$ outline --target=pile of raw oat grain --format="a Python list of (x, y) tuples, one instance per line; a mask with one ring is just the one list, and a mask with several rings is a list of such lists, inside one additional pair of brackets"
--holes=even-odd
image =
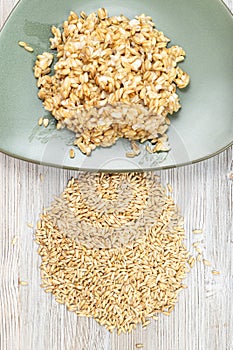
[[(172, 198), (161, 185), (157, 177), (151, 173), (113, 174), (96, 174), (82, 173), (78, 178), (70, 180), (64, 191), (41, 216), (36, 233), (36, 241), (39, 245), (39, 253), (42, 258), (41, 270), (42, 286), (46, 292), (53, 293), (57, 302), (66, 305), (70, 311), (74, 311), (81, 316), (94, 317), (96, 321), (111, 331), (117, 329), (118, 333), (131, 331), (138, 323), (147, 324), (150, 317), (157, 317), (158, 312), (169, 315), (174, 308), (180, 291), (187, 286), (183, 284), (187, 269), (189, 254), (183, 242), (185, 237), (183, 226), (183, 220)], [(115, 228), (119, 228), (118, 232), (119, 240), (116, 240), (118, 234), (113, 234)], [(76, 233), (71, 223), (73, 219), (77, 228)], [(143, 227), (145, 222), (144, 230), (137, 232), (139, 226)], [(150, 198), (155, 198), (152, 203)], [(154, 206), (154, 212), (150, 209)], [(128, 203), (125, 196), (129, 198)]]

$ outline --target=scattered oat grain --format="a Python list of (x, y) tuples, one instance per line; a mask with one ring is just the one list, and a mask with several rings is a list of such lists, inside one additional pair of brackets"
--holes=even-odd
[(14, 236), (11, 242), (13, 244), (11, 245), (15, 245), (18, 239), (18, 236)]
[(202, 259), (202, 254), (199, 253), (196, 258), (196, 259), (199, 263)]
[(202, 250), (198, 247), (195, 247), (196, 252), (200, 254), (202, 254)]
[(26, 45), (25, 47), (24, 45), (24, 49), (29, 52), (33, 52), (35, 50), (31, 47)]
[(141, 152), (141, 151), (138, 145), (135, 141), (131, 141), (131, 146), (134, 153), (135, 151), (136, 156), (140, 154)]
[(166, 316), (170, 316), (170, 313), (172, 312), (163, 311), (162, 313)]
[(28, 45), (24, 42), (22, 41), (19, 41), (18, 44), (19, 46), (24, 47)]
[(26, 281), (19, 281), (19, 284), (23, 286), (27, 286), (28, 284), (28, 282)]
[(203, 259), (203, 264), (207, 266), (211, 266), (211, 262), (205, 259)]
[(195, 258), (192, 256), (191, 256), (188, 261), (188, 265), (189, 264), (191, 268), (193, 267), (195, 262)]
[(153, 314), (152, 319), (157, 320), (159, 319), (159, 317), (155, 315), (154, 316)]
[(212, 274), (215, 275), (220, 275), (220, 272), (216, 270), (212, 270)]
[(74, 149), (70, 149), (69, 152), (69, 156), (71, 159), (75, 158), (75, 153)]
[(195, 229), (194, 231), (193, 229), (193, 234), (200, 234), (204, 231), (200, 229)]
[(132, 152), (126, 152), (125, 156), (126, 154), (126, 157), (131, 158), (133, 158), (137, 156), (137, 155), (134, 151)]
[(168, 182), (167, 187), (169, 192), (172, 193), (173, 192), (173, 188), (172, 187)]
[(153, 152), (152, 148), (148, 145), (146, 145), (146, 149), (148, 153), (153, 154)]
[(195, 248), (199, 246), (201, 242), (202, 241), (197, 241), (193, 243), (192, 242), (192, 246)]
[(150, 320), (146, 320), (142, 325), (142, 328), (147, 328), (147, 326), (152, 322)]
[(43, 117), (40, 117), (38, 121), (38, 125), (41, 126), (42, 126), (43, 122)]
[(43, 126), (46, 128), (49, 124), (49, 119), (48, 118), (44, 118), (43, 121)]

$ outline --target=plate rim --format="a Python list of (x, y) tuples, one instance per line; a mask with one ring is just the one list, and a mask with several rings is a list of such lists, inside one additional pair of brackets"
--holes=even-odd
[(48, 162), (38, 161), (34, 159), (29, 158), (16, 155), (10, 152), (8, 152), (0, 148), (1, 153), (16, 159), (24, 161), (38, 165), (47, 166), (60, 169), (69, 170), (89, 172), (93, 172), (114, 173), (136, 172), (153, 171), (157, 171), (178, 168), (199, 163), (206, 160), (210, 159), (222, 153), (232, 146), (233, 146), (233, 141), (230, 142), (230, 143), (215, 152), (203, 157), (190, 161), (182, 163), (174, 164), (170, 165), (158, 166), (147, 168), (139, 169), (141, 168), (131, 169), (96, 169), (77, 167), (72, 166), (64, 165), (53, 164)]

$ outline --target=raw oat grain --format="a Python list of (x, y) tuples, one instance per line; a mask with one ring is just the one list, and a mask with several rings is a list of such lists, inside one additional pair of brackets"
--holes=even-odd
[[(131, 331), (138, 323), (147, 324), (150, 317), (156, 318), (159, 313), (169, 315), (173, 310), (177, 301), (179, 292), (188, 286), (182, 283), (186, 275), (189, 254), (183, 242), (185, 236), (183, 228), (183, 220), (171, 197), (166, 196), (166, 191), (155, 176), (143, 173), (121, 174), (93, 174), (81, 173), (78, 178), (70, 180), (63, 194), (55, 200), (56, 205), (52, 205), (49, 209), (43, 211), (41, 218), (37, 225), (36, 236), (36, 241), (39, 245), (38, 253), (42, 256), (41, 269), (42, 287), (45, 291), (54, 295), (57, 302), (66, 305), (69, 310), (75, 312), (80, 316), (94, 317), (99, 324), (104, 325), (111, 333), (115, 328), (118, 334)], [(113, 228), (120, 228), (118, 236), (127, 224), (132, 228), (133, 240), (122, 239), (123, 244), (108, 248), (106, 241), (102, 247), (102, 239), (108, 237), (108, 233)], [(83, 223), (82, 237), (74, 237), (64, 223), (60, 224), (59, 220), (65, 221), (66, 217), (61, 215), (67, 208), (78, 218), (77, 222)], [(97, 241), (97, 234), (99, 229), (99, 243), (90, 248), (90, 238)], [(149, 204), (149, 188), (153, 193), (154, 202)], [(89, 232), (86, 228), (87, 221), (94, 230)], [(139, 236), (136, 232), (140, 226), (140, 222), (143, 229)], [(153, 206), (154, 212), (147, 211), (147, 207)], [(89, 189), (93, 189), (90, 196)], [(139, 223), (134, 220), (140, 218)], [(145, 222), (149, 223), (146, 229)]]

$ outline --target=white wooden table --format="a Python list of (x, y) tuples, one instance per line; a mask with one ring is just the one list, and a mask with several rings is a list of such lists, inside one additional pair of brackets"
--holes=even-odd
[[(200, 239), (192, 234), (192, 228), (202, 228), (204, 233), (200, 237), (203, 241), (204, 256), (214, 264), (209, 268), (198, 262), (187, 278), (188, 289), (182, 292), (175, 310), (170, 317), (162, 316), (145, 330), (139, 326), (132, 334), (122, 335), (111, 334), (92, 319), (78, 318), (75, 314), (68, 312), (64, 306), (57, 304), (51, 294), (46, 294), (40, 287), (40, 258), (37, 254), (37, 246), (33, 240), (33, 229), (29, 227), (28, 223), (35, 225), (41, 209), (49, 204), (53, 197), (61, 192), (71, 176), (75, 176), (76, 172), (35, 165), (0, 154), (0, 350), (128, 350), (135, 349), (135, 343), (144, 343), (144, 350), (233, 350), (233, 250), (232, 223), (233, 181), (228, 178), (233, 169), (233, 149), (231, 148), (216, 157), (198, 164), (161, 172), (162, 182), (172, 184), (174, 191), (173, 195), (185, 216), (187, 233), (187, 244), (190, 248), (192, 241)], [(0, 0), (0, 27), (15, 4), (15, 0)], [(222, 271), (220, 276), (213, 276), (211, 272), (212, 268)], [(226, 4), (232, 9), (233, 0), (225, 0)], [(19, 285), (19, 280), (28, 281), (28, 286)], [(18, 240), (12, 245), (13, 237)]]

